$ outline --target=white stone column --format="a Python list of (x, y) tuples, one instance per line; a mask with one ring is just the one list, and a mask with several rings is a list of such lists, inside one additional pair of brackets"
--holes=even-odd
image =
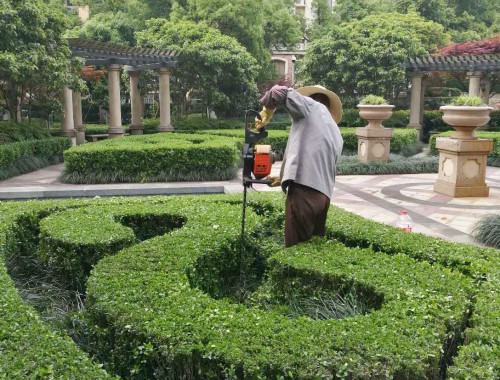
[(470, 72), (468, 73), (469, 81), (469, 95), (472, 96), (480, 96), (480, 85), (482, 73), (480, 72)]
[(85, 143), (85, 128), (83, 122), (82, 112), (81, 93), (77, 92), (73, 92), (72, 96), (73, 108), (73, 113), (74, 127), (76, 131), (76, 144), (79, 145)]
[(164, 132), (170, 132), (174, 130), (171, 124), (170, 103), (170, 76), (171, 72), (169, 68), (160, 68), (159, 73), (160, 113), (160, 124), (157, 131)]
[(481, 96), (483, 100), (486, 105), (489, 105), (490, 94), (491, 90), (491, 79), (490, 75), (486, 74), (483, 78), (481, 84)]
[(120, 77), (121, 67), (118, 65), (112, 65), (107, 68), (108, 72), (108, 80), (109, 102), (109, 125), (107, 133), (109, 134), (109, 138), (120, 137), (124, 135), (124, 130), (122, 126), (121, 111), (120, 82)]
[(424, 75), (422, 72), (414, 72), (411, 76), (412, 83), (411, 86), (411, 95), (410, 114), (410, 118), (409, 123), (407, 127), (416, 129), (419, 133), (419, 139), (422, 139), (423, 135), (422, 125), (420, 121), (421, 119), (421, 115), (422, 89), (422, 79)]
[(131, 111), (131, 115), (130, 134), (135, 135), (139, 134), (143, 134), (142, 116), (141, 97), (139, 90), (139, 71), (130, 71), (128, 72), (130, 79), (130, 89)]
[(73, 103), (72, 91), (69, 87), (64, 87), (63, 94), (63, 119), (61, 127), (61, 132), (59, 133), (63, 136), (70, 137), (72, 140), (72, 145), (76, 145), (76, 132), (74, 126)]

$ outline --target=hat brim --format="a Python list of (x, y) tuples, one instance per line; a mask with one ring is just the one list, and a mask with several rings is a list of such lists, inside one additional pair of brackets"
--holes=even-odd
[(329, 99), (330, 102), (329, 111), (332, 117), (337, 124), (341, 121), (343, 113), (342, 103), (341, 103), (340, 99), (334, 92), (330, 91), (325, 88), (321, 86), (307, 86), (296, 89), (298, 93), (304, 96), (308, 96), (319, 93), (325, 94)]

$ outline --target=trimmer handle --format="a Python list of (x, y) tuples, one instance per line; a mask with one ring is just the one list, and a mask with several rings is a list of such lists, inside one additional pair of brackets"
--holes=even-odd
[(259, 141), (267, 137), (269, 133), (265, 130), (265, 126), (258, 131), (251, 130), (252, 122), (248, 121), (249, 116), (253, 116), (260, 120), (263, 120), (259, 112), (251, 109), (246, 111), (245, 116), (245, 143), (250, 145), (252, 147)]

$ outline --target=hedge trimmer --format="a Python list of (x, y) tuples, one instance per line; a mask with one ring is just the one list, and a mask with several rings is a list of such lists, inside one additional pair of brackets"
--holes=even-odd
[[(248, 121), (249, 116), (254, 116), (261, 120), (260, 114), (254, 110), (247, 110), (245, 114), (245, 141), (242, 149), (243, 169), (243, 188), (244, 186), (243, 197), (242, 224), (241, 234), (242, 240), (244, 239), (245, 225), (246, 205), (247, 189), (255, 183), (264, 184), (272, 184), (271, 180), (262, 179), (271, 174), (272, 164), (272, 157), (270, 145), (256, 145), (257, 142), (267, 137), (268, 133), (264, 127), (259, 130), (254, 129), (252, 123)], [(253, 173), (254, 178), (251, 177)]]

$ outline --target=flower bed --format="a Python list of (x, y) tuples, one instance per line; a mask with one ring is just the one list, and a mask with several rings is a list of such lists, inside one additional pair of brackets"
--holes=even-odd
[[(128, 378), (182, 378), (186, 377), (217, 378), (367, 378), (385, 377), (418, 379), (441, 378), (450, 373), (455, 378), (494, 378), (498, 373), (497, 357), (498, 329), (498, 252), (403, 232), (335, 208), (328, 214), (328, 237), (287, 249), (272, 237), (282, 235), (284, 197), (275, 193), (250, 196), (247, 217), (248, 238), (242, 248), (240, 241), (241, 196), (123, 198), (19, 203), (0, 203), (0, 256), (12, 264), (20, 256), (38, 255), (43, 263), (57, 262), (54, 272), (73, 271), (84, 263), (95, 265), (89, 278), (86, 301), (91, 353), (105, 359), (106, 367)], [(344, 295), (354, 291), (368, 308), (365, 313), (341, 319), (319, 320), (306, 315), (291, 317), (280, 312), (282, 305), (296, 294), (309, 295), (332, 293)], [(33, 320), (6, 324), (2, 331), (24, 331), (15, 345), (10, 345), (9, 334), (2, 336), (1, 360), (17, 354), (16, 347), (33, 344), (34, 349), (54, 335), (46, 326), (40, 335), (31, 328)], [(229, 294), (221, 293), (231, 280), (245, 277), (248, 268), (254, 268), (252, 305), (239, 303)], [(67, 341), (68, 347), (51, 345), (46, 356), (23, 363), (22, 354), (15, 363), (29, 378), (39, 360), (50, 364), (57, 355), (66, 359), (83, 355)], [(31, 310), (18, 297), (9, 278), (0, 276), (1, 286), (12, 294), (9, 308), (0, 308), (0, 321), (11, 320), (18, 310)], [(112, 256), (113, 250), (104, 248), (124, 234), (127, 247)], [(54, 363), (54, 376), (61, 378), (65, 372)], [(66, 248), (66, 244), (81, 249), (80, 255)], [(7, 367), (6, 376), (12, 378), (12, 367)], [(109, 239), (94, 237), (105, 232)], [(56, 259), (72, 254), (67, 261)], [(459, 338), (465, 330), (465, 342)]]

